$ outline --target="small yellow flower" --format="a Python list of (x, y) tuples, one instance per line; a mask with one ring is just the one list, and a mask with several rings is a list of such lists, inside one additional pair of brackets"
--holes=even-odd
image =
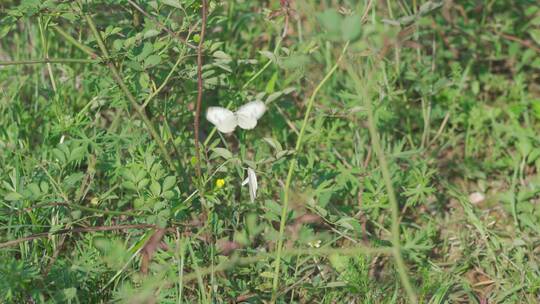
[(217, 179), (216, 182), (216, 186), (218, 189), (222, 188), (225, 184), (225, 180), (223, 179)]

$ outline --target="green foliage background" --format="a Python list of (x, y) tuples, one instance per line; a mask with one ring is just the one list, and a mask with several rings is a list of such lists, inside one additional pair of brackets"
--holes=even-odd
[[(85, 0), (77, 1), (3, 0), (0, 7), (0, 302), (13, 303), (230, 303), (234, 302), (325, 303), (535, 303), (540, 301), (539, 237), (540, 227), (540, 85), (540, 9), (535, 1), (368, 1), (208, 1), (207, 33), (201, 48), (204, 56), (200, 162), (196, 158), (193, 118), (197, 93), (197, 46), (201, 39), (201, 0), (126, 1), (122, 0)], [(266, 102), (268, 109), (254, 130), (237, 130), (231, 135), (217, 133), (203, 115), (210, 105), (234, 108), (256, 99)], [(242, 186), (248, 166), (256, 171), (259, 187), (256, 200), (251, 202), (247, 186)], [(401, 266), (393, 253), (392, 225), (399, 224), (399, 251), (406, 266)], [(399, 222), (392, 215), (392, 194), (384, 179), (387, 166), (399, 209)], [(378, 154), (368, 127), (376, 127), (384, 153)], [(95, 25), (109, 54), (104, 56), (91, 26)], [(159, 228), (166, 229), (160, 244), (149, 241)], [(150, 257), (148, 273), (144, 274), (144, 257)], [(417, 300), (405, 292), (409, 281)], [(143, 110), (138, 113), (127, 92)], [(119, 71), (123, 89), (111, 67)], [(198, 163), (203, 170), (200, 177), (195, 173)], [(375, 121), (368, 120), (370, 104)], [(276, 253), (282, 239), (283, 255)]]

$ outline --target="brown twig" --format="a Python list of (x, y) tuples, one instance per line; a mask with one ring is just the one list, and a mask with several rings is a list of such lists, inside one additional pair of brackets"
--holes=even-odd
[(158, 248), (163, 248), (161, 245), (161, 241), (167, 229), (158, 228), (144, 246), (141, 252), (142, 257), (141, 266), (141, 274), (147, 275), (150, 262), (154, 254)]
[(63, 248), (65, 243), (66, 237), (66, 235), (63, 235), (60, 239), (60, 240), (54, 251), (52, 256), (44, 271), (43, 272), (43, 277), (46, 278), (47, 278), (54, 264), (58, 258), (58, 257), (60, 254), (60, 252)]
[(202, 68), (203, 62), (203, 47), (205, 34), (206, 30), (207, 14), (207, 0), (202, 0), (202, 20), (199, 43), (197, 49), (197, 79), (198, 93), (197, 98), (196, 111), (194, 121), (194, 136), (196, 155), (196, 164), (197, 176), (200, 180), (201, 177), (200, 156), (199, 132), (200, 124), (200, 116), (202, 100), (203, 90)]
[(0, 244), (0, 249), (13, 246), (23, 242), (29, 241), (54, 235), (73, 233), (95, 232), (98, 231), (108, 231), (130, 229), (138, 229), (155, 228), (155, 225), (145, 224), (133, 224), (129, 225), (121, 225), (107, 226), (85, 227), (67, 229), (63, 229), (52, 232), (47, 232), (35, 234), (25, 237), (14, 240), (8, 241)]
[(540, 48), (534, 45), (534, 42), (533, 42), (529, 40), (524, 40), (519, 38), (512, 35), (506, 34), (507, 33), (498, 32), (497, 34), (502, 37), (508, 40), (516, 42), (520, 44), (525, 47), (529, 48), (539, 53), (540, 53)]
[(366, 19), (368, 15), (372, 5), (373, 0), (370, 0), (365, 8), (361, 18), (361, 20), (363, 23)]
[(127, 0), (127, 2), (146, 17), (154, 22), (161, 29), (165, 31), (170, 35), (182, 43), (183, 43), (189, 47), (189, 48), (196, 49), (197, 47), (187, 41), (182, 37), (175, 33), (158, 20), (149, 14), (133, 1), (131, 0)]

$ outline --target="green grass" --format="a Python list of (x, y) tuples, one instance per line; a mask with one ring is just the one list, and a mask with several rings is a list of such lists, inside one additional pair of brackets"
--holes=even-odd
[[(118, 0), (68, 1), (9, 0), (0, 2), (0, 303), (482, 303), (536, 303), (540, 301), (540, 237), (540, 101), (540, 10), (534, 1), (367, 1), (209, 1), (206, 31), (201, 43), (201, 0), (122, 1)], [(236, 108), (256, 98), (265, 102), (268, 109), (255, 128), (222, 135), (204, 117), (208, 106)], [(251, 167), (259, 179), (257, 197), (252, 203), (247, 186), (242, 186)], [(199, 93), (202, 97), (197, 154), (194, 124)], [(198, 87), (198, 49), (202, 57), (202, 91)]]

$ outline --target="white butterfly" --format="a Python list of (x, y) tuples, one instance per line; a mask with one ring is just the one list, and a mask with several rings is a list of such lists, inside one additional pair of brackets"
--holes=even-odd
[(248, 175), (248, 177), (242, 182), (242, 186), (248, 184), (250, 197), (251, 202), (254, 202), (257, 195), (258, 184), (256, 175), (254, 170), (253, 169), (248, 167), (247, 171)]
[(253, 129), (257, 124), (257, 120), (262, 117), (266, 110), (266, 105), (261, 101), (251, 101), (242, 106), (235, 112), (234, 112), (222, 107), (209, 107), (206, 114), (207, 120), (214, 124), (221, 133), (230, 133), (234, 131), (237, 126), (239, 126), (243, 129)]

